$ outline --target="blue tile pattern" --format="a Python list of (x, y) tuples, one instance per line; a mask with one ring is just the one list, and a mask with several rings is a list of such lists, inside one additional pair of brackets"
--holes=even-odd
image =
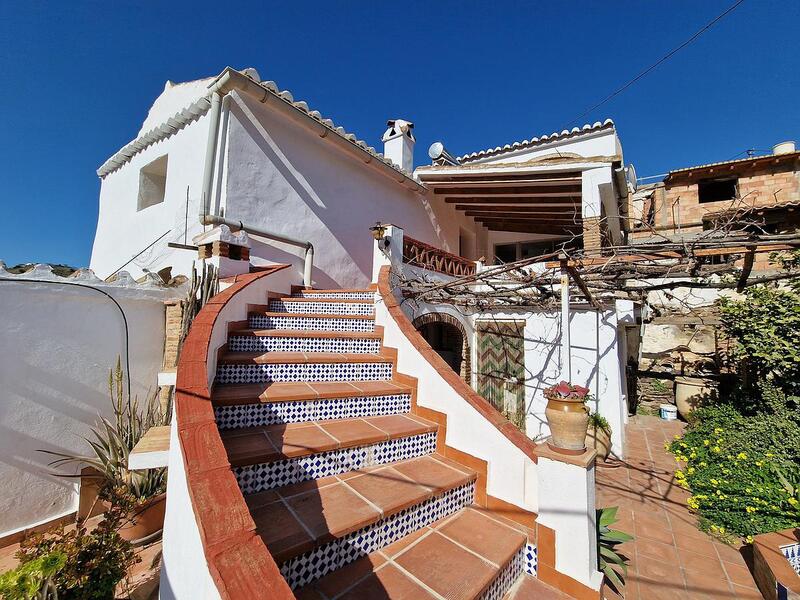
[(394, 439), (366, 446), (347, 448), (307, 456), (232, 468), (240, 488), (245, 495), (296, 483), (335, 475), (375, 465), (381, 465), (421, 456), (435, 452), (436, 442), (436, 432), (431, 432), (418, 435)]
[(222, 364), (218, 365), (215, 382), (219, 384), (233, 384), (271, 382), (374, 381), (379, 380), (390, 380), (392, 376), (392, 364), (383, 362), (369, 363), (354, 363), (289, 363), (267, 364)]
[(277, 329), (327, 331), (348, 331), (373, 332), (375, 324), (373, 319), (326, 318), (297, 315), (277, 316), (270, 316), (255, 314), (251, 314), (249, 318), (249, 327), (255, 329)]
[(384, 547), (399, 539), (463, 508), (471, 504), (474, 498), (474, 483), (469, 483), (443, 493), (336, 540), (318, 547), (306, 553), (291, 559), (280, 565), (280, 571), (292, 589), (297, 589), (369, 553)]
[(235, 352), (332, 352), (353, 354), (358, 353), (379, 353), (381, 346), (381, 339), (376, 339), (311, 337), (270, 336), (236, 335), (230, 335), (228, 342), (229, 350)]
[(345, 292), (322, 292), (309, 290), (291, 294), (293, 297), (314, 298), (339, 299), (358, 300), (374, 300), (375, 296), (375, 292), (369, 291)]
[(215, 412), (218, 429), (225, 430), (248, 427), (301, 422), (316, 420), (328, 420), (385, 415), (409, 413), (411, 409), (410, 393), (397, 395), (371, 396), (314, 400), (248, 404), (216, 407)]
[(273, 312), (302, 313), (321, 314), (352, 315), (372, 315), (374, 312), (374, 304), (371, 302), (329, 302), (299, 301), (295, 302), (276, 299), (268, 301), (268, 311)]
[(537, 547), (528, 542), (527, 541), (524, 550), (524, 572), (533, 576), (537, 576), (538, 560), (538, 554)]
[(779, 547), (782, 553), (790, 564), (795, 572), (800, 576), (800, 543), (796, 543)]
[(519, 550), (506, 565), (502, 569), (486, 590), (480, 597), (481, 600), (498, 600), (502, 599), (516, 581), (523, 573), (525, 547), (523, 545)]

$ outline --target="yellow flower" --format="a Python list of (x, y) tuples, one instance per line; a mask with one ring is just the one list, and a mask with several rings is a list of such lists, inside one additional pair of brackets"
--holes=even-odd
[(705, 446), (709, 446), (710, 444), (710, 440), (706, 439), (704, 439), (703, 442)]
[(753, 513), (757, 511), (757, 509), (756, 508), (751, 506), (747, 506), (745, 510), (746, 510), (747, 513)]
[[(769, 452), (767, 452), (766, 455), (766, 457), (770, 458), (774, 457), (774, 454)], [(750, 535), (749, 537), (751, 537)]]
[(745, 460), (747, 459), (747, 455), (745, 452), (741, 452), (737, 455), (737, 459), (741, 460)]
[(798, 500), (795, 498), (789, 498), (788, 501), (790, 505), (795, 506), (798, 504)]
[(692, 459), (696, 458), (696, 454), (693, 450), (690, 454), (689, 458)]
[(711, 449), (716, 453), (720, 453), (721, 451), (721, 450), (720, 446), (716, 445), (718, 446), (715, 446)]
[(717, 434), (725, 432), (724, 431), (724, 429), (720, 428), (715, 428), (714, 431), (714, 433), (718, 433)]
[(701, 461), (699, 464), (700, 467), (706, 467), (707, 465), (708, 464), (704, 461)]
[(763, 461), (756, 461), (755, 464), (758, 467), (762, 467), (763, 465)]
[(690, 467), (687, 469), (687, 473), (690, 475), (694, 474), (695, 470), (695, 468), (694, 467)]
[(753, 536), (751, 535), (747, 535), (745, 539), (747, 543), (752, 544), (754, 540)]
[(711, 478), (710, 481), (712, 485), (717, 486), (719, 483), (717, 479)]

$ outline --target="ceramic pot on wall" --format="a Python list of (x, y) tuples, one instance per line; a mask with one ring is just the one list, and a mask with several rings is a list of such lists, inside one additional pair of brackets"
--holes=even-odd
[(577, 452), (585, 449), (585, 444), (589, 419), (589, 412), (583, 398), (555, 397), (549, 396), (545, 414), (551, 434), (551, 444), (555, 447)]
[(678, 411), (683, 418), (687, 419), (690, 413), (703, 402), (713, 397), (714, 391), (711, 380), (693, 377), (675, 377), (675, 401)]
[(606, 461), (610, 453), (611, 445), (611, 439), (609, 434), (605, 429), (598, 427), (589, 427), (585, 439), (586, 448), (593, 449), (597, 452), (597, 460)]

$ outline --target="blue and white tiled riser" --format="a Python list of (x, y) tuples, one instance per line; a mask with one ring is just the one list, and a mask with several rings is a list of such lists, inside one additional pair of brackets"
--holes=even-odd
[(219, 364), (217, 370), (216, 382), (220, 384), (233, 384), (267, 382), (312, 382), (335, 381), (366, 381), (389, 380), (392, 376), (392, 363), (289, 363), (267, 364)]
[(474, 497), (474, 485), (470, 483), (446, 492), (348, 535), (333, 541), (283, 563), (280, 568), (282, 574), (291, 588), (296, 589), (318, 579), (326, 574), (376, 550), (380, 549), (409, 534), (422, 528), (471, 504)]
[(374, 332), (374, 319), (327, 318), (296, 316), (277, 316), (251, 315), (249, 319), (249, 327), (256, 329), (279, 329), (325, 331), (347, 331)]
[(244, 494), (249, 494), (309, 480), (322, 478), (375, 465), (381, 465), (426, 455), (435, 452), (436, 440), (436, 432), (431, 432), (418, 435), (395, 439), (366, 446), (348, 448), (301, 457), (233, 468), (239, 486)]
[(225, 430), (248, 427), (323, 420), (328, 420), (408, 413), (411, 409), (410, 394), (400, 394), (398, 395), (375, 396), (267, 403), (263, 403), (215, 407), (215, 413), (218, 429)]
[(293, 297), (312, 298), (336, 299), (357, 300), (374, 300), (375, 296), (374, 292), (322, 292), (307, 291), (303, 292), (292, 294)]
[(369, 302), (326, 302), (300, 301), (296, 302), (279, 300), (270, 300), (268, 304), (268, 308), (270, 312), (304, 313), (317, 314), (358, 315), (372, 315), (374, 312), (374, 304)]
[(483, 594), (480, 600), (500, 600), (508, 591), (520, 576), (523, 572), (525, 547), (523, 546), (514, 556), (498, 575)]
[(527, 542), (524, 548), (524, 570), (528, 575), (537, 576), (538, 560), (538, 554), (537, 547)]
[(780, 549), (782, 553), (786, 558), (796, 573), (800, 576), (800, 544), (789, 544), (791, 545), (781, 546)]
[(295, 337), (251, 336), (233, 335), (229, 337), (228, 350), (235, 352), (250, 352), (254, 351), (269, 352), (275, 351), (284, 352), (319, 352), (356, 353), (378, 353), (381, 349), (381, 339), (338, 338), (316, 337)]

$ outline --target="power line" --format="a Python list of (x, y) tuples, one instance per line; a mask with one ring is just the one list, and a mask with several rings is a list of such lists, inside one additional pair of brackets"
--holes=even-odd
[(685, 47), (693, 42), (708, 30), (742, 4), (745, 0), (737, 0), (735, 3), (704, 26), (688, 39), (678, 46), (673, 49), (657, 61), (601, 101), (571, 120), (567, 125), (580, 120), (585, 116), (609, 101), (621, 93), (655, 69)]

